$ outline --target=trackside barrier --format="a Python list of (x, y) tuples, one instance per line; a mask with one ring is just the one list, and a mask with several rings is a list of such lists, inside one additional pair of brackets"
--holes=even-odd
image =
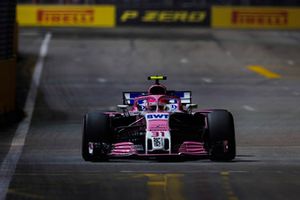
[(142, 8), (118, 7), (115, 5), (88, 6), (84, 5), (80, 6), (66, 5), (17, 5), (17, 18), (20, 26), (33, 26), (56, 27), (103, 27), (128, 26), (191, 26), (202, 27), (223, 28), (246, 29), (300, 29), (300, 7), (256, 7), (234, 6), (215, 6), (199, 8)]
[(31, 5), (17, 5), (17, 19), (20, 26), (43, 26), (47, 27), (51, 26), (56, 27), (115, 27), (115, 5), (90, 6), (74, 6), (70, 5), (62, 6), (54, 5), (56, 6), (43, 5), (39, 6)]
[(16, 61), (15, 57), (7, 60), (0, 60), (0, 114), (10, 112), (15, 110), (15, 104), (16, 84)]
[(248, 7), (212, 6), (212, 22), (211, 24), (212, 28), (219, 28), (254, 29), (300, 29), (300, 7)]

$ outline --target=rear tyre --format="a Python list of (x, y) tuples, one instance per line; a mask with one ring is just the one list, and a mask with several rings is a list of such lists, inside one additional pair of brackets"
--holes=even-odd
[(209, 156), (211, 160), (218, 161), (229, 161), (235, 158), (236, 154), (235, 134), (233, 117), (231, 113), (225, 110), (216, 110), (208, 114), (208, 124)]
[[(86, 114), (84, 117), (83, 127), (82, 146), (82, 156), (85, 161), (103, 161), (107, 160), (107, 156), (109, 147), (109, 117), (106, 115), (102, 113), (98, 112), (93, 112)], [(97, 148), (95, 149), (94, 147), (92, 155), (89, 152), (89, 143), (97, 143)]]

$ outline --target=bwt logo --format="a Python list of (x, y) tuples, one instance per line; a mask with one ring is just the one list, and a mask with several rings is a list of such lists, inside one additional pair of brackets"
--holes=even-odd
[(151, 120), (152, 119), (168, 119), (169, 115), (167, 114), (148, 114), (147, 113), (146, 118)]

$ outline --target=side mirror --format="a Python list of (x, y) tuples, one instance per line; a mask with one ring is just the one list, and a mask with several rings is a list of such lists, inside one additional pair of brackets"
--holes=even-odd
[(117, 105), (117, 107), (123, 111), (124, 115), (129, 115), (128, 109), (126, 109), (130, 106), (126, 105)]
[(117, 105), (117, 107), (123, 110), (127, 109), (129, 106), (127, 105)]
[(192, 112), (192, 109), (195, 109), (199, 106), (196, 104), (187, 104), (186, 107), (188, 111), (188, 112)]

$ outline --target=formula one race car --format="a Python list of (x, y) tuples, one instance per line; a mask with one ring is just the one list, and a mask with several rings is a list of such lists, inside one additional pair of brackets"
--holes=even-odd
[(155, 84), (150, 87), (147, 92), (123, 92), (123, 105), (119, 105), (120, 112), (92, 112), (88, 113), (84, 116), (83, 127), (82, 152), (83, 159), (87, 161), (104, 161), (114, 157), (132, 157), (139, 156), (146, 157), (179, 156), (208, 157), (212, 160), (219, 161), (228, 161), (234, 159), (236, 154), (235, 137), (233, 117), (231, 113), (226, 110), (218, 109), (193, 110), (198, 106), (191, 103), (191, 91), (171, 91), (166, 89), (166, 87), (159, 83), (159, 80), (166, 80), (166, 76), (149, 76), (148, 80), (155, 80)]

